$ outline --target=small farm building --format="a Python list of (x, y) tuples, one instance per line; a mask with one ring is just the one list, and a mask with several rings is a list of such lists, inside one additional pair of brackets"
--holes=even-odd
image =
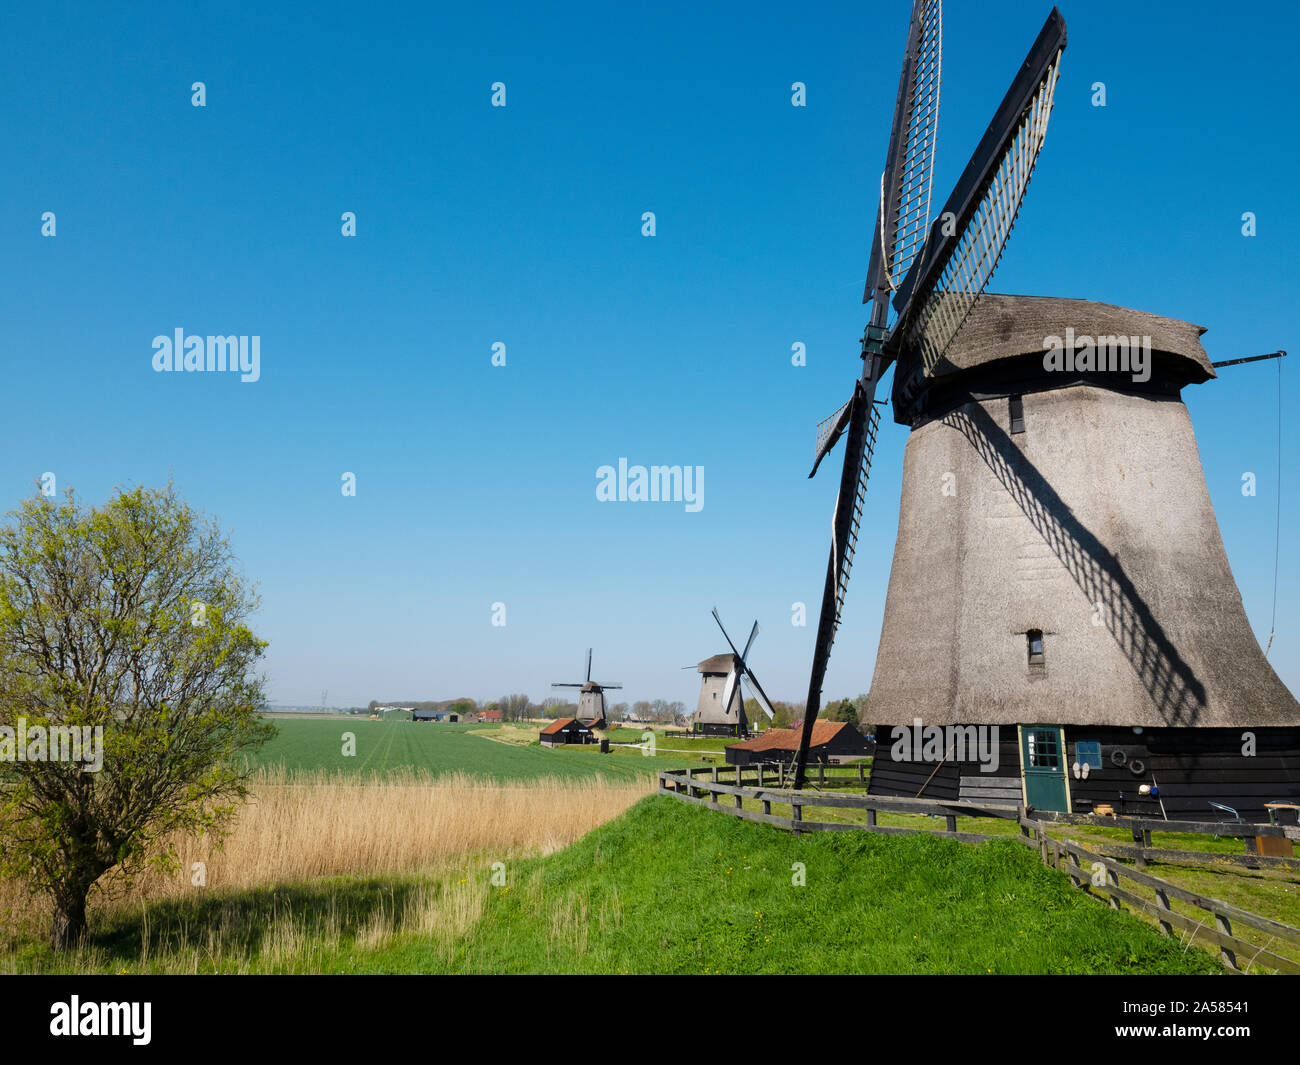
[(596, 742), (596, 738), (591, 728), (575, 718), (560, 718), (540, 731), (539, 738), (542, 745), (551, 746), (574, 744), (588, 744)]
[[(835, 764), (862, 758), (872, 753), (871, 745), (851, 723), (819, 720), (814, 723), (809, 749), (809, 761)], [(794, 729), (777, 729), (773, 728), (742, 742), (728, 746), (725, 751), (727, 763), (735, 765), (793, 761), (799, 747), (800, 732)]]

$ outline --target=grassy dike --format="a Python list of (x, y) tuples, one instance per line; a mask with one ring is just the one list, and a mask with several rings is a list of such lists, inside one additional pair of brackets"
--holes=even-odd
[[(1163, 938), (1151, 926), (1083, 896), (1024, 847), (1008, 839), (974, 846), (923, 835), (895, 837), (855, 832), (794, 837), (775, 829), (736, 820), (662, 796), (649, 796), (570, 844), (541, 857), (512, 857), (506, 847), (451, 854), (421, 872), (277, 878), (243, 886), (184, 893), (116, 910), (100, 924), (87, 948), (71, 956), (56, 956), (30, 940), (3, 960), (5, 971), (107, 973), (978, 973), (1220, 973), (1220, 967), (1206, 951)], [(796, 886), (797, 863), (803, 863), (804, 886)]]
[[(561, 852), (508, 867), (506, 887), (491, 888), (481, 914), (451, 949), (433, 949), (417, 936), (399, 936), (379, 949), (334, 959), (333, 971), (373, 972), (784, 973), (1220, 973), (1210, 956), (1195, 947), (1187, 951), (1127, 914), (1115, 913), (1082, 895), (1012, 840), (973, 846), (923, 836), (887, 837), (864, 833), (826, 834), (796, 838), (776, 830), (723, 817), (664, 797), (653, 796)], [(804, 864), (806, 885), (793, 886), (796, 861)]]

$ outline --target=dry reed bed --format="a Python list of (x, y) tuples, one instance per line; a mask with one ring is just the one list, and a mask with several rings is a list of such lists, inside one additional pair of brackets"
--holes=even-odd
[[(655, 789), (652, 780), (626, 782), (545, 780), (496, 784), (457, 774), (438, 778), (412, 772), (364, 781), (326, 774), (289, 777), (280, 769), (259, 774), (227, 840), (216, 850), (210, 840), (185, 840), (177, 847), (183, 871), (197, 861), (206, 862), (208, 887), (243, 888), (331, 875), (412, 872), (441, 867), (450, 859), (467, 855), (545, 854), (561, 848), (614, 817)], [(152, 880), (149, 891), (189, 890), (189, 876)]]
[[(127, 886), (110, 874), (92, 895), (92, 918), (108, 910), (194, 895), (196, 890), (233, 891), (339, 875), (442, 874), (457, 860), (473, 857), (487, 863), (508, 858), (551, 853), (615, 817), (655, 789), (652, 779), (630, 781), (542, 779), (526, 782), (496, 783), (459, 774), (437, 777), (415, 770), (364, 778), (322, 772), (286, 774), (283, 769), (269, 769), (253, 774), (248, 801), (239, 807), (221, 844), (208, 837), (176, 839), (179, 869), (170, 873), (147, 871)], [(0, 880), (0, 916), (12, 937), (23, 925), (29, 934), (48, 919), (48, 907), (21, 883)], [(202, 863), (206, 887), (195, 887), (196, 863)], [(440, 924), (450, 915), (430, 914), (425, 919)], [(466, 913), (447, 922), (463, 929)], [(465, 897), (470, 912), (479, 907)]]

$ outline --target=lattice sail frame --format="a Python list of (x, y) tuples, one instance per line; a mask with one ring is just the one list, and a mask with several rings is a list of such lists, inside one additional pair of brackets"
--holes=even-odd
[(867, 403), (864, 427), (858, 457), (858, 467), (853, 486), (854, 496), (852, 510), (848, 517), (842, 542), (836, 526), (840, 511), (840, 500), (838, 495), (832, 521), (832, 556), (835, 566), (833, 579), (835, 599), (834, 619), (826, 649), (827, 658), (837, 635), (866, 501), (867, 487), (879, 425), (879, 412), (874, 404)]
[(838, 439), (846, 424), (850, 413), (849, 409), (853, 401), (852, 397), (829, 416), (818, 423), (816, 429), (815, 452), (815, 460), (819, 463), (821, 458)]
[(1034, 95), (996, 172), (908, 329), (905, 346), (919, 356), (924, 374), (929, 375), (944, 355), (969, 316), (999, 262), (1045, 140), (1063, 52), (1058, 52)]
[[(890, 290), (895, 291), (924, 245), (929, 228), (934, 158), (937, 135), (942, 59), (942, 0), (926, 0), (921, 17), (921, 38), (906, 111), (901, 171), (899, 175), (896, 206), (891, 218), (886, 219), (884, 209), (880, 212), (881, 246), (886, 249), (884, 275)], [(885, 185), (886, 175), (881, 173), (881, 205), (889, 203)], [(895, 233), (891, 242), (885, 238), (889, 228)]]

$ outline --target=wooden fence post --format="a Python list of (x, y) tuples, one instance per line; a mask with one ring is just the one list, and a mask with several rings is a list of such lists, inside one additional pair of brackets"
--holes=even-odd
[(799, 835), (801, 831), (802, 813), (802, 807), (797, 803), (792, 805), (791, 817), (792, 823), (792, 830), (795, 835)]
[[(1167, 892), (1161, 888), (1156, 888), (1155, 893), (1159, 909), (1166, 911), (1171, 910)], [(1172, 924), (1164, 919), (1159, 919), (1159, 926), (1162, 933), (1167, 936), (1172, 936)]]
[(825, 762), (819, 764), (819, 787), (824, 788), (825, 784)]
[[(1117, 873), (1113, 870), (1107, 867), (1106, 872), (1106, 881), (1109, 886), (1119, 890), (1119, 879)], [(1117, 895), (1109, 892), (1110, 907), (1115, 910), (1122, 910), (1122, 905)]]
[(862, 761), (857, 764), (859, 782), (864, 788), (866, 783), (865, 772), (865, 765)]
[(1075, 887), (1082, 887), (1086, 889), (1086, 883), (1082, 874), (1080, 860), (1078, 854), (1073, 851), (1069, 851), (1070, 864), (1069, 875)]
[[(711, 767), (712, 784), (718, 784), (718, 779), (719, 767), (715, 765)], [(715, 791), (710, 791), (710, 801), (716, 803), (718, 800), (718, 793)]]
[(763, 762), (759, 762), (757, 768), (757, 782), (760, 789), (764, 786)]
[[(1226, 945), (1221, 945), (1220, 954), (1224, 964), (1236, 970), (1237, 966), (1235, 952)], [(1232, 928), (1229, 919), (1221, 914), (1215, 913), (1216, 927), (1223, 935), (1232, 936)]]
[(1136, 866), (1140, 869), (1144, 869), (1148, 866), (1143, 844), (1150, 845), (1150, 833), (1135, 827), (1132, 831), (1132, 836), (1136, 849)]
[(875, 808), (868, 808), (866, 811), (866, 823), (869, 828), (873, 828), (877, 826), (877, 812)]

